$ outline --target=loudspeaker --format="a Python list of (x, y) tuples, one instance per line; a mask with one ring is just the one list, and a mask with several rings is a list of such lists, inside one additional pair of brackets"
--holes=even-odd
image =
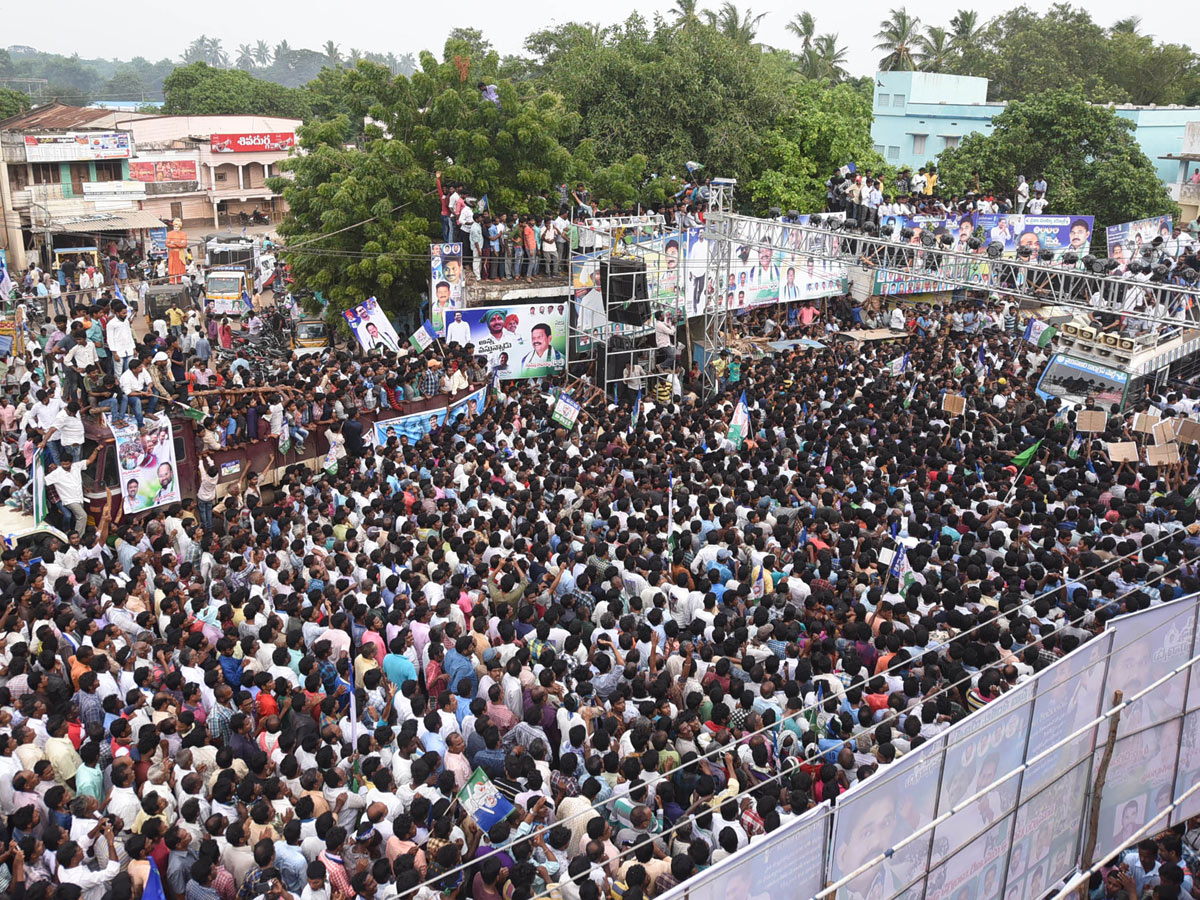
[(650, 317), (645, 261), (640, 259), (623, 257), (611, 257), (601, 261), (599, 274), (601, 289), (604, 299), (609, 322), (640, 326), (646, 323)]

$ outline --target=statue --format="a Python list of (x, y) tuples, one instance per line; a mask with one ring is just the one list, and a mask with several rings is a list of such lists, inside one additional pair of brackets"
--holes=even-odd
[(172, 224), (172, 229), (167, 235), (165, 241), (168, 253), (168, 273), (171, 283), (181, 283), (181, 277), (186, 271), (187, 234), (182, 229), (182, 221), (177, 217)]

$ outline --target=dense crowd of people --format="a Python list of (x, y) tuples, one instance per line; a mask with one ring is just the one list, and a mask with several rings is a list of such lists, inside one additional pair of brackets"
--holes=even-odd
[[(20, 503), (35, 448), (46, 446), (69, 540), (0, 553), (0, 834), (7, 895), (35, 900), (136, 900), (160, 889), (169, 900), (500, 900), (639, 900), (660, 895), (875, 774), (1103, 630), (1108, 619), (1198, 590), (1200, 527), (1189, 470), (1110, 461), (1104, 441), (1128, 434), (1130, 416), (1113, 412), (1106, 433), (1077, 441), (1074, 412), (1043, 401), (1031, 387), (1049, 352), (1021, 340), (1005, 309), (964, 297), (937, 327), (899, 328), (905, 364), (895, 373), (896, 342), (791, 349), (763, 357), (719, 357), (720, 393), (707, 396), (697, 365), (636, 398), (593, 400), (570, 432), (552, 422), (545, 385), (506, 381), (484, 409), (441, 425), (419, 441), (369, 439), (372, 412), (488, 381), (472, 346), (283, 358), (261, 373), (245, 353), (216, 367), (204, 319), (134, 341), (127, 308), (104, 293), (75, 307), (6, 374), (17, 392), (0, 407), (0, 425), (11, 448), (0, 494)], [(205, 450), (276, 438), (284, 422), (336, 452), (332, 467), (290, 466), (274, 486), (250, 474), (220, 498), (210, 452), (201, 457), (202, 494), (131, 518), (105, 512), (92, 524), (82, 510), (83, 415), (98, 408), (140, 420), (180, 402), (206, 408)], [(888, 321), (890, 311), (842, 302), (749, 312), (741, 327), (779, 338), (825, 335)], [(1181, 826), (1147, 848), (1142, 886), (1172, 900), (1173, 858), (1197, 836)], [(483, 829), (458, 797), (478, 768), (514, 811)], [(728, 436), (735, 404), (744, 391), (751, 425), (740, 441)], [(1194, 391), (1152, 397), (1159, 408), (1194, 413)], [(961, 418), (943, 411), (947, 391), (966, 398)], [(908, 547), (904, 572), (890, 562), (900, 541)]]

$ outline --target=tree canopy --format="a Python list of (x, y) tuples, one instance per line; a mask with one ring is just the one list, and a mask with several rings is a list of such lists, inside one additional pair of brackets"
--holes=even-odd
[(254, 78), (242, 70), (213, 68), (204, 62), (198, 62), (174, 70), (164, 81), (165, 100), (162, 111), (168, 114), (213, 115), (252, 114), (301, 118), (307, 118), (310, 113), (310, 102), (307, 92)]
[(1116, 115), (1113, 109), (1088, 103), (1082, 93), (1057, 90), (1011, 104), (995, 119), (993, 133), (967, 135), (958, 147), (945, 150), (937, 157), (941, 184), (954, 191), (965, 191), (977, 172), (980, 184), (1003, 186), (1015, 185), (1019, 174), (1031, 180), (1038, 174), (1044, 175), (1054, 209), (1095, 215), (1097, 223), (1110, 224), (1175, 212), (1176, 208), (1159, 181), (1154, 167), (1133, 138), (1131, 122)]

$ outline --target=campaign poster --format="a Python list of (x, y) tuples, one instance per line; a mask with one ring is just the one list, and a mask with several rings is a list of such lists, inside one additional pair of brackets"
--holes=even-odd
[(158, 258), (165, 257), (167, 253), (166, 242), (166, 227), (160, 228), (147, 229), (149, 239), (147, 250), (148, 255), (154, 258)]
[(1156, 237), (1161, 237), (1164, 243), (1171, 239), (1173, 219), (1169, 214), (1110, 226), (1106, 228), (1107, 255), (1125, 265), (1132, 260), (1141, 258), (1143, 248), (1149, 248)]
[(582, 406), (566, 391), (559, 395), (551, 414), (551, 419), (569, 430), (575, 428)]
[(1050, 751), (1063, 738), (1083, 729), (1098, 715), (1105, 696), (1104, 684), (1113, 632), (1107, 631), (1041, 672), (1036, 683), (1037, 696), (1033, 709), (1026, 759), (1031, 761), (1021, 781), (1022, 799), (1030, 798), (1090, 756), (1095, 746), (1096, 729), (1092, 727), (1061, 748)]
[(385, 350), (398, 353), (402, 342), (376, 299), (371, 297), (355, 307), (344, 312), (344, 318), (366, 353), (374, 349)]
[(376, 444), (383, 447), (393, 438), (399, 443), (415, 444), (428, 434), (435, 428), (440, 427), (446, 423), (447, 407), (440, 407), (413, 414), (377, 421), (373, 425), (373, 432)]
[[(965, 798), (984, 792), (970, 804), (958, 810), (936, 828), (931, 863), (936, 864), (959, 852), (967, 844), (989, 832), (1017, 806), (1019, 780), (1015, 777), (996, 784), (1001, 777), (1018, 769), (1024, 760), (1025, 738), (1028, 732), (1034, 692), (1032, 683), (1006, 693), (945, 733), (948, 747), (938, 806), (939, 814), (951, 809)], [(975, 848), (982, 851), (984, 844)]]
[(1089, 767), (1086, 761), (1064, 774), (1035, 796), (1027, 800), (1023, 798), (1017, 813), (1015, 829), (1007, 867), (1004, 900), (1041, 900), (1049, 888), (1075, 869), (1079, 848), (1079, 836), (1088, 799), (1088, 783)]
[(461, 399), (456, 401), (449, 406), (448, 421), (453, 425), (459, 416), (465, 414), (469, 420), (482, 413), (486, 405), (488, 394), (488, 385), (479, 388)]
[(819, 806), (806, 812), (797, 820), (755, 842), (753, 853), (736, 853), (703, 870), (694, 878), (659, 895), (659, 900), (768, 900), (770, 898), (808, 898), (816, 896), (826, 884), (823, 876), (830, 814), (827, 806)]
[[(685, 234), (687, 268), (685, 279), (686, 288), (684, 299), (688, 317), (705, 315), (708, 295), (715, 294), (715, 290), (709, 288), (706, 283), (706, 268), (708, 264), (709, 247), (702, 228), (690, 228)], [(728, 253), (728, 245), (718, 241), (717, 248), (724, 247)]]
[(130, 418), (119, 424), (106, 416), (114, 441), (124, 513), (128, 514), (180, 501), (180, 494), (171, 423), (166, 415), (146, 417), (144, 426), (140, 430)]
[[(944, 736), (939, 736), (865, 781), (857, 784), (839, 798), (835, 813), (833, 851), (830, 856), (829, 881), (839, 881), (872, 860), (881, 857), (934, 818), (945, 745)], [(838, 900), (889, 900), (894, 897), (920, 897), (932, 836), (927, 834), (892, 853), (875, 866), (850, 881), (837, 892)]]
[[(1110, 624), (1115, 633), (1113, 651), (1105, 687), (1106, 696), (1110, 698), (1119, 690), (1127, 701), (1170, 671), (1188, 661), (1192, 655), (1193, 638), (1196, 613), (1195, 601), (1189, 599), (1165, 604), (1113, 619)], [(1183, 713), (1189, 669), (1155, 688), (1122, 712), (1119, 735), (1123, 737)]]
[(975, 226), (983, 231), (981, 238), (985, 246), (994, 242), (1003, 244), (1005, 256), (1015, 256), (1021, 247), (1028, 247), (1035, 258), (1044, 250), (1050, 250), (1057, 258), (1069, 250), (1085, 256), (1089, 251), (1094, 221), (1093, 216), (1071, 216), (1008, 214), (979, 214), (975, 216)]
[[(566, 367), (566, 304), (561, 302), (540, 302), (499, 307), (454, 310), (445, 327), (443, 336), (448, 340), (467, 341), (474, 345), (475, 353), (486, 357), (490, 370), (498, 370), (501, 380), (527, 379), (562, 374)], [(450, 338), (452, 330), (456, 337)]]
[[(1176, 753), (1180, 737), (1181, 719), (1174, 718), (1118, 740), (1110, 762), (1103, 793), (1101, 797), (1095, 859), (1103, 859), (1127, 841), (1136, 840), (1139, 830), (1172, 802), (1176, 778)], [(1153, 691), (1126, 709), (1126, 713), (1136, 709), (1139, 704), (1153, 697), (1158, 691)], [(1101, 745), (1096, 752), (1097, 764), (1104, 749)]]
[(647, 289), (650, 298), (677, 310), (681, 307), (685, 283), (683, 276), (686, 256), (686, 235), (677, 231), (629, 245), (629, 251), (646, 262)]
[(437, 331), (444, 326), (446, 310), (462, 308), (463, 304), (463, 284), (462, 243), (435, 243), (430, 245), (430, 319)]

